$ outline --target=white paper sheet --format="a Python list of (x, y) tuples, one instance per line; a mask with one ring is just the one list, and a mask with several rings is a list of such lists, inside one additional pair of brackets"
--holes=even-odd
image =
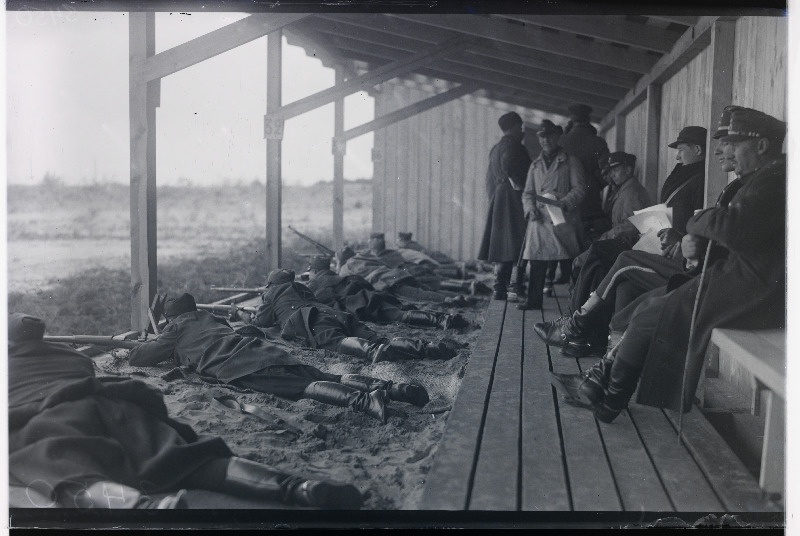
[[(560, 207), (546, 204), (549, 216), (554, 226), (562, 224), (566, 222), (562, 209)], [(556, 200), (556, 198), (552, 193), (546, 193), (541, 197), (545, 197), (549, 199)]]
[(628, 218), (630, 222), (634, 224), (641, 234), (646, 234), (649, 232), (656, 232), (664, 228), (672, 227), (672, 208), (663, 204), (659, 204), (636, 211), (634, 211), (634, 215)]

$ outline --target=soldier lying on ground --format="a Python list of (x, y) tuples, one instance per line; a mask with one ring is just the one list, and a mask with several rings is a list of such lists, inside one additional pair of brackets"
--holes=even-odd
[[(650, 298), (637, 307), (619, 344), (582, 376), (553, 374), (551, 380), (558, 389), (590, 404), (597, 418), (605, 422), (613, 420), (627, 404), (639, 383), (637, 402), (658, 407), (689, 411), (699, 382), (707, 346), (714, 328), (757, 329), (777, 328), (784, 325), (786, 301), (786, 160), (781, 150), (786, 130), (786, 124), (760, 111), (740, 108), (732, 111), (728, 133), (720, 141), (732, 143), (736, 171), (740, 176), (741, 186), (726, 206), (706, 209), (691, 217), (686, 226), (688, 233), (682, 240), (683, 255), (689, 259), (697, 259), (705, 241), (712, 240), (728, 249), (728, 256), (709, 263), (702, 277), (695, 277), (663, 296)], [(699, 293), (699, 299), (696, 318), (692, 309)]]
[(408, 249), (420, 252), (428, 256), (438, 263), (444, 265), (452, 265), (456, 264), (456, 261), (445, 254), (444, 253), (426, 248), (412, 239), (412, 232), (398, 232), (398, 236), (396, 244), (398, 249)]
[(379, 291), (389, 292), (402, 299), (458, 306), (470, 305), (470, 300), (457, 292), (468, 292), (473, 295), (488, 290), (478, 281), (463, 281), (442, 279), (425, 267), (403, 261), (402, 263), (390, 262), (391, 257), (387, 255), (377, 256), (372, 251), (357, 253), (347, 246), (336, 253), (337, 271), (339, 276), (359, 275), (363, 277)]
[(442, 341), (437, 343), (401, 337), (396, 337), (390, 340), (381, 337), (351, 314), (331, 308), (317, 301), (312, 290), (296, 280), (293, 270), (280, 269), (271, 271), (266, 284), (267, 289), (262, 295), (262, 303), (252, 319), (244, 319), (259, 327), (268, 328), (275, 326), (281, 329), (281, 336), (286, 339), (298, 341), (314, 348), (322, 348), (372, 362), (411, 359), (447, 360), (455, 356), (456, 352)]
[(152, 366), (167, 360), (195, 369), (199, 375), (233, 385), (251, 389), (295, 400), (304, 398), (361, 412), (385, 422), (385, 404), (391, 400), (423, 406), (428, 402), (428, 395), (423, 387), (413, 384), (399, 384), (360, 375), (334, 375), (301, 363), (278, 345), (262, 338), (242, 336), (236, 333), (226, 320), (204, 311), (198, 311), (193, 297), (187, 293), (176, 299), (168, 301), (165, 311), (169, 323), (155, 339), (132, 350), (129, 356), (129, 363), (134, 366)]
[[(182, 488), (194, 488), (306, 506), (326, 508), (360, 508), (361, 495), (354, 485), (313, 480), (282, 472), (262, 464), (236, 457), (221, 438), (197, 435), (189, 425), (169, 417), (161, 393), (143, 382), (129, 378), (96, 378), (91, 358), (65, 345), (41, 341), (46, 327), (40, 319), (19, 313), (9, 314), (9, 483), (40, 494), (52, 504), (66, 508), (151, 508), (166, 509), (185, 506)], [(156, 502), (143, 493), (178, 492)]]
[(406, 305), (390, 293), (378, 291), (360, 275), (340, 276), (330, 269), (332, 257), (322, 256), (312, 258), (308, 274), (310, 279), (305, 283), (312, 291), (319, 302), (335, 309), (353, 314), (358, 320), (377, 322), (400, 322), (423, 327), (436, 327), (442, 329), (467, 327), (468, 323), (461, 315), (417, 310), (413, 305)]

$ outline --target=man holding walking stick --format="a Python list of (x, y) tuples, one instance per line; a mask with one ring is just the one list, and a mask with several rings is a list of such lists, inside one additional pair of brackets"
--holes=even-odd
[[(709, 240), (727, 249), (728, 255), (708, 264), (703, 277), (696, 277), (662, 296), (649, 299), (637, 307), (621, 341), (604, 358), (580, 377), (553, 374), (552, 381), (557, 388), (591, 405), (596, 417), (610, 423), (625, 407), (639, 383), (637, 403), (676, 410), (689, 411), (701, 374), (706, 348), (714, 328), (764, 329), (784, 326), (785, 319), (786, 288), (786, 161), (781, 149), (787, 125), (760, 111), (744, 108), (732, 111), (728, 134), (720, 140), (733, 145), (735, 165), (743, 184), (727, 206), (706, 209), (690, 218), (682, 246), (686, 258), (705, 251), (705, 242)], [(697, 299), (696, 315), (692, 314)]]

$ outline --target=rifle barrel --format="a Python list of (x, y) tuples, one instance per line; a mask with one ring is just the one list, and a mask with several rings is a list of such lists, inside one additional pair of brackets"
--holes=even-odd
[(334, 256), (335, 252), (331, 249), (324, 245), (314, 240), (308, 236), (298, 231), (289, 224), (288, 228), (299, 236), (307, 241), (313, 245), (321, 252), (326, 255), (330, 256)]
[(266, 291), (266, 287), (239, 288), (231, 287), (218, 287), (212, 285), (211, 290), (223, 292), (230, 292), (245, 293), (249, 292), (254, 293), (262, 293)]
[(42, 338), (46, 342), (81, 344), (99, 346), (105, 346), (131, 349), (136, 348), (142, 344), (142, 341), (117, 339), (106, 336), (82, 335), (72, 335), (70, 336), (46, 336)]
[[(229, 312), (231, 309), (231, 305), (215, 304), (196, 304), (196, 307), (201, 310), (213, 311), (218, 312)], [(246, 312), (251, 313), (256, 313), (258, 308), (251, 306), (243, 306), (235, 305), (237, 310)]]

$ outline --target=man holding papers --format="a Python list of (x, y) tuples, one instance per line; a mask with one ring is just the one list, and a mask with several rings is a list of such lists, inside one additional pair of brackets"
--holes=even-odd
[(543, 301), (543, 292), (548, 261), (555, 261), (573, 258), (580, 252), (579, 229), (582, 223), (578, 207), (585, 194), (585, 185), (582, 164), (576, 157), (566, 154), (558, 143), (564, 129), (545, 119), (537, 133), (543, 152), (531, 163), (522, 197), (524, 213), (528, 224), (520, 258), (530, 261), (530, 282), (526, 300), (517, 306), (522, 310), (541, 309)]

